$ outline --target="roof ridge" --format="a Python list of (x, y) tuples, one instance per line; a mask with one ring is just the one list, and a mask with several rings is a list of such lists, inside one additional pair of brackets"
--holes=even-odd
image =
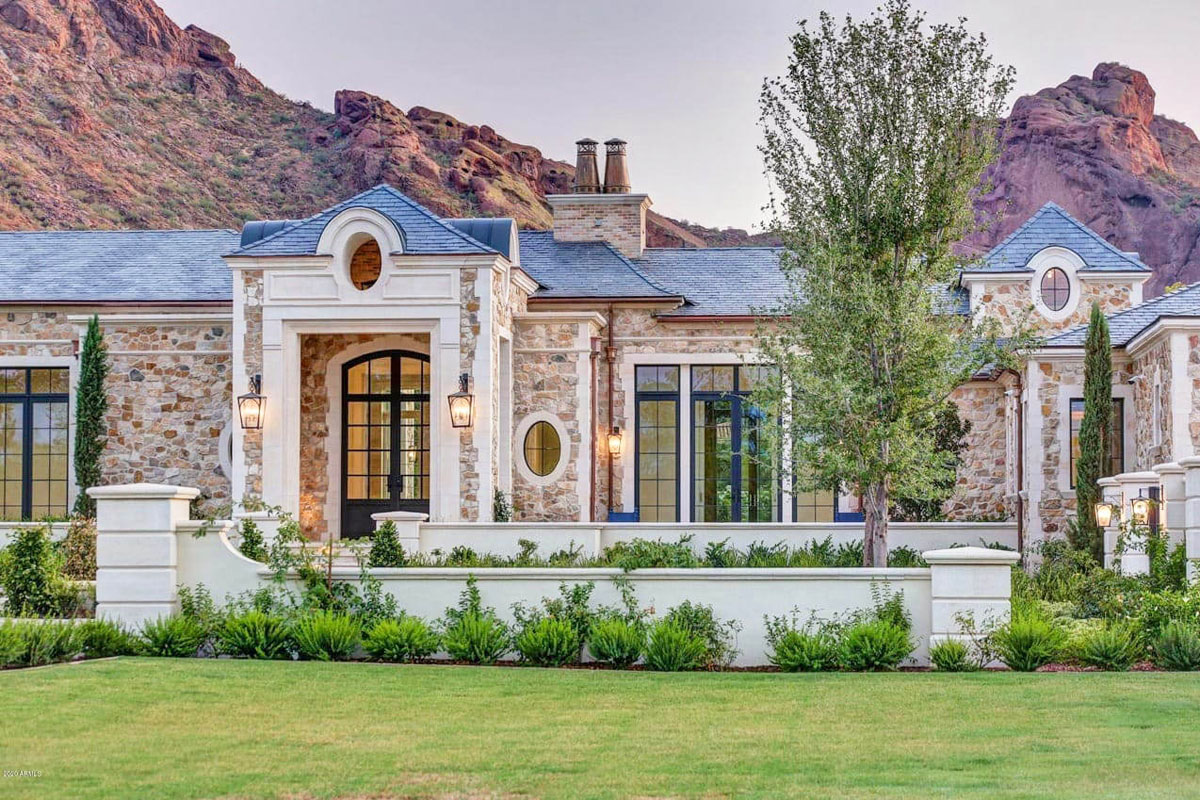
[(1045, 213), (1053, 209), (1060, 208), (1052, 201), (1048, 201), (1041, 206), (1038, 210), (1015, 229), (1007, 236), (982, 255), (978, 260), (981, 263), (986, 261), (993, 255), (1009, 244), (1023, 231), (1030, 226)]
[(0, 235), (32, 235), (55, 234), (131, 234), (154, 233), (229, 233), (238, 236), (239, 230), (227, 228), (172, 228), (162, 229), (148, 228), (146, 229), (50, 229), (28, 230), (0, 230)]
[(1141, 269), (1149, 271), (1149, 267), (1140, 261), (1140, 253), (1137, 259), (1131, 258), (1130, 254), (1124, 252), (1108, 241), (1098, 233), (1056, 204), (1048, 203), (1045, 205), (1050, 206), (1062, 216), (1077, 227), (1080, 231), (1096, 240), (1111, 251), (1125, 260), (1130, 262)]
[(390, 193), (414, 210), (434, 221), (444, 228), (465, 241), (481, 249), (485, 252), (498, 253), (494, 249), (474, 239), (435, 215), (428, 209), (409, 198), (401, 192), (388, 184), (382, 182), (372, 190), (381, 189)]
[(606, 241), (599, 242), (616, 256), (636, 275), (651, 287), (672, 297), (680, 297), (686, 300), (686, 296), (670, 290), (651, 279), (645, 274), (628, 258), (618, 250)]
[(293, 221), (291, 225), (287, 225), (270, 235), (244, 246), (239, 246), (232, 254), (238, 254), (252, 250), (265, 243), (273, 240), (293, 231), (327, 213), (334, 210), (340, 209), (350, 203), (374, 191), (377, 187), (373, 187), (329, 208), (324, 209), (304, 218)]

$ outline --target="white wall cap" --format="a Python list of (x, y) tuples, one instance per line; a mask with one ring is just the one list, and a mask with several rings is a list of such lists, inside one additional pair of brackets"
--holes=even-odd
[(88, 495), (96, 499), (185, 499), (190, 501), (200, 495), (200, 490), (196, 488), (148, 483), (128, 484), (92, 487), (87, 490)]
[(1200, 455), (1194, 455), (1179, 459), (1176, 463), (1181, 467), (1185, 469), (1200, 467)]
[(1119, 485), (1118, 480), (1114, 477), (1105, 477), (1097, 480), (1097, 485), (1104, 487), (1115, 487)]
[(977, 547), (964, 547), (927, 551), (921, 553), (924, 560), (931, 565), (952, 565), (959, 564), (982, 565), (1009, 565), (1017, 563), (1020, 558), (1019, 552)]
[(1138, 472), (1123, 473), (1115, 476), (1117, 482), (1123, 484), (1152, 483), (1158, 480), (1158, 473), (1153, 471), (1142, 471)]
[(371, 514), (371, 518), (377, 522), (391, 521), (398, 522), (424, 522), (428, 520), (429, 515), (421, 512), (401, 511), (395, 511), (379, 512)]
[(1170, 474), (1182, 474), (1186, 471), (1183, 466), (1176, 462), (1168, 462), (1152, 466), (1152, 471), (1159, 475)]

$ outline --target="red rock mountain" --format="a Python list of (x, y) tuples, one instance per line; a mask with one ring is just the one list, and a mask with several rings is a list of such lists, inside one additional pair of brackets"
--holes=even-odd
[[(545, 157), (537, 148), (508, 141), (489, 126), (467, 125), (448, 115), (419, 106), (404, 112), (385, 100), (359, 91), (338, 91), (332, 115), (275, 93), (239, 66), (225, 41), (196, 27), (179, 28), (150, 0), (0, 0), (0, 228), (237, 226), (246, 218), (303, 216), (379, 182), (390, 182), (442, 215), (510, 215), (529, 227), (546, 227), (551, 218), (543, 195), (568, 189), (574, 173), (572, 165)], [(1154, 92), (1143, 74), (1116, 64), (1101, 64), (1090, 79), (1076, 76), (1059, 86), (1018, 100), (1004, 132), (1005, 153), (993, 170), (995, 190), (980, 200), (980, 208), (997, 223), (963, 244), (972, 251), (993, 245), (1047, 200), (1055, 200), (1122, 249), (1137, 250), (1156, 270), (1152, 293), (1175, 280), (1200, 280), (1200, 143), (1188, 126), (1154, 115)], [(763, 238), (679, 222), (654, 214), (648, 235), (654, 245), (730, 245)]]

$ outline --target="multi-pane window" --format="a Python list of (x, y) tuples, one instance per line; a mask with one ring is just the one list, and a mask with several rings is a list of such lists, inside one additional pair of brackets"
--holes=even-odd
[(640, 520), (648, 522), (676, 522), (679, 517), (678, 494), (678, 474), (679, 366), (638, 366), (636, 370), (636, 439), (637, 477), (636, 494)]
[(422, 358), (399, 354), (386, 354), (351, 365), (346, 372), (346, 496), (348, 500), (422, 500), (428, 498), (429, 460), (429, 363)]
[[(1109, 463), (1106, 475), (1116, 475), (1123, 472), (1124, 454), (1124, 403), (1122, 398), (1114, 398), (1109, 440), (1110, 444)], [(1079, 434), (1084, 414), (1085, 401), (1081, 398), (1071, 398), (1070, 403), (1070, 487), (1074, 490), (1076, 483), (1076, 473), (1080, 450)]]
[(38, 519), (65, 516), (68, 510), (69, 468), (69, 371), (63, 368), (0, 368), (0, 475), (3, 481), (0, 515), (4, 520)]
[(804, 523), (823, 523), (835, 521), (835, 500), (833, 492), (826, 490), (815, 490), (813, 491), (798, 491), (793, 495), (794, 511), (794, 521)]
[(721, 365), (692, 367), (692, 485), (693, 519), (698, 522), (744, 521), (749, 522), (776, 521), (779, 517), (779, 488), (776, 468), (764, 440), (768, 422), (764, 412), (750, 402), (749, 395), (767, 373), (760, 367)]

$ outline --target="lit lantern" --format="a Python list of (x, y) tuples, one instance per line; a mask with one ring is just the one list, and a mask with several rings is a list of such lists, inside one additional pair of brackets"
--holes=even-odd
[(1096, 522), (1099, 527), (1104, 528), (1108, 528), (1111, 522), (1113, 511), (1113, 506), (1108, 503), (1102, 502), (1096, 504), (1094, 509)]
[(456, 428), (469, 428), (473, 425), (474, 397), (469, 391), (469, 376), (466, 372), (460, 376), (460, 390), (448, 396), (448, 401), (452, 426)]
[(239, 416), (242, 428), (248, 430), (254, 430), (261, 429), (262, 425), (265, 402), (265, 398), (261, 393), (261, 375), (254, 375), (250, 381), (250, 391), (237, 397)]
[(1146, 522), (1149, 516), (1150, 502), (1148, 498), (1140, 497), (1132, 502), (1132, 509), (1134, 521), (1140, 524)]
[(622, 434), (619, 426), (614, 426), (609, 433), (607, 438), (608, 444), (608, 450), (611, 456), (620, 456), (622, 445)]

